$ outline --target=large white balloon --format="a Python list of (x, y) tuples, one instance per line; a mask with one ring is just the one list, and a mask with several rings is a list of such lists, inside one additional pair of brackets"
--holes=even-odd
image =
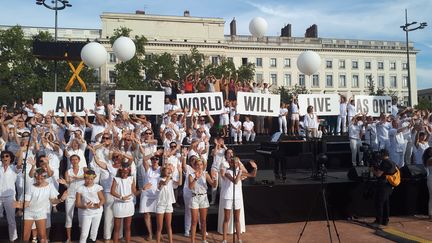
[(297, 60), (297, 66), (299, 70), (303, 73), (307, 75), (311, 75), (317, 72), (319, 68), (321, 63), (321, 59), (319, 55), (316, 52), (312, 51), (303, 51), (299, 56)]
[(256, 17), (252, 19), (249, 24), (249, 30), (252, 35), (256, 37), (262, 37), (266, 35), (268, 25), (266, 20), (264, 18), (260, 17)]
[(107, 56), (107, 52), (104, 46), (103, 47), (100, 43), (94, 42), (90, 42), (83, 47), (81, 51), (81, 58), (87, 66), (94, 68), (98, 68), (104, 64), (106, 63)]
[(112, 47), (114, 52), (116, 56), (120, 61), (124, 61), (124, 62), (129, 60), (132, 59), (135, 54), (136, 50), (136, 47), (134, 43), (131, 39), (127, 37), (122, 36), (115, 40), (115, 41)]

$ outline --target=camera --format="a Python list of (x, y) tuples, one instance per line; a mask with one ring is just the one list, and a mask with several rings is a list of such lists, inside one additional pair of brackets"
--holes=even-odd
[(369, 144), (363, 143), (361, 147), (360, 145), (360, 151), (363, 152), (363, 160), (367, 166), (372, 167), (378, 167), (382, 159), (382, 155), (381, 151), (374, 151), (372, 147)]

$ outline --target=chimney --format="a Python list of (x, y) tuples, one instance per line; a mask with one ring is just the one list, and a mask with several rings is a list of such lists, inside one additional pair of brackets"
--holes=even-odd
[(235, 16), (232, 21), (230, 23), (230, 34), (231, 36), (235, 36), (236, 34), (236, 23)]
[(190, 13), (189, 10), (185, 10), (184, 13), (184, 17), (190, 17)]
[(284, 37), (292, 37), (291, 34), (291, 24), (288, 24), (281, 29), (281, 35), (279, 36)]
[(305, 38), (318, 38), (318, 31), (317, 26), (318, 25), (314, 24), (313, 25), (309, 27), (306, 31), (305, 36)]
[(135, 14), (145, 15), (145, 11), (143, 10), (136, 10)]

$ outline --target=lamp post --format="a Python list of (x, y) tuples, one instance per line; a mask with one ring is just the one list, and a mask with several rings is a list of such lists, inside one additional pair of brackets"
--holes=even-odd
[[(64, 9), (68, 7), (72, 7), (68, 0), (50, 0), (49, 3), (46, 3), (46, 0), (36, 0), (36, 4), (38, 5), (42, 5), (47, 8), (55, 11), (55, 42), (57, 42), (58, 32), (58, 11)], [(57, 89), (57, 60), (55, 60), (54, 65), (54, 90), (56, 93)]]
[[(406, 37), (406, 44), (407, 64), (407, 76), (408, 96), (408, 106), (412, 106), (411, 99), (411, 83), (410, 70), (409, 51), (409, 47), (408, 32), (413, 31), (419, 29), (423, 29), (427, 26), (427, 22), (422, 22), (418, 24), (419, 23), (415, 22), (408, 23), (407, 14), (407, 9), (405, 9), (405, 25), (400, 26), (405, 33)], [(417, 25), (414, 27), (408, 28), (413, 25)]]

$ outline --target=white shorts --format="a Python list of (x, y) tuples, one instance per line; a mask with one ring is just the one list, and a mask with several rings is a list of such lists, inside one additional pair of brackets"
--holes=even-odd
[(173, 213), (173, 208), (172, 204), (160, 204), (160, 205), (158, 204), (156, 208), (156, 213), (158, 214), (169, 213)]
[(299, 114), (297, 113), (295, 114), (291, 114), (291, 120), (301, 120), (299, 118)]
[(114, 202), (113, 207), (113, 213), (115, 218), (124, 218), (129, 217), (134, 215), (134, 205), (133, 201), (129, 201), (131, 202)]
[(208, 198), (206, 192), (205, 194), (192, 196), (192, 197), (189, 208), (194, 209), (207, 208), (209, 207), (209, 203)]
[(219, 125), (221, 126), (225, 126), (229, 125), (229, 119), (228, 115), (222, 115), (221, 117), (220, 115)]
[(27, 220), (32, 220), (36, 221), (38, 220), (47, 219), (47, 215), (46, 211), (42, 211), (36, 212), (25, 211), (24, 215), (24, 219)]
[[(233, 205), (233, 200), (231, 199), (224, 199), (223, 201), (223, 205), (222, 205), (224, 209), (232, 209)], [(242, 209), (242, 201), (241, 199), (237, 199), (235, 200), (234, 201), (234, 209), (237, 210)]]

